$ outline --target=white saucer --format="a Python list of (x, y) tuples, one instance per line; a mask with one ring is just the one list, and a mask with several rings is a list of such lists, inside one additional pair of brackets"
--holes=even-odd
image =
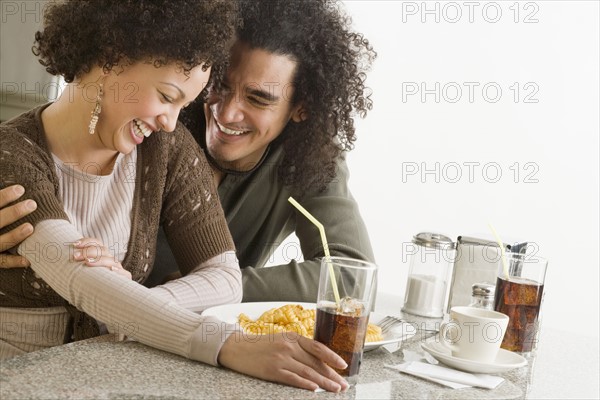
[(451, 351), (438, 342), (434, 341), (422, 343), (421, 347), (439, 361), (451, 367), (473, 373), (486, 373), (491, 374), (504, 372), (509, 370), (527, 365), (527, 360), (519, 354), (504, 349), (500, 349), (495, 361), (491, 363), (479, 362), (456, 357), (451, 355)]

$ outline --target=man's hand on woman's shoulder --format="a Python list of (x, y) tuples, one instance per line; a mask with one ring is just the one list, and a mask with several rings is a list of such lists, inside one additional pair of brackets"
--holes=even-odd
[[(0, 229), (5, 227), (19, 220), (37, 209), (37, 205), (35, 201), (31, 200), (24, 200), (9, 206), (7, 205), (17, 200), (23, 195), (25, 191), (23, 187), (19, 185), (14, 185), (0, 190)], [(29, 223), (24, 223), (0, 236), (0, 268), (15, 268), (26, 267), (30, 265), (28, 260), (24, 257), (8, 253), (7, 250), (19, 244), (33, 233), (33, 226)]]

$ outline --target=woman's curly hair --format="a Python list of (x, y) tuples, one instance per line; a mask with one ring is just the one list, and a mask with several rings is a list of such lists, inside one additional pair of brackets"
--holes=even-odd
[(54, 3), (45, 8), (43, 30), (36, 33), (33, 51), (50, 74), (64, 76), (65, 82), (71, 82), (97, 65), (107, 71), (120, 64), (141, 61), (152, 61), (156, 67), (175, 62), (180, 65), (187, 74), (194, 66), (201, 65), (206, 69), (213, 64), (221, 64), (226, 61), (237, 21), (237, 4), (230, 0), (214, 0), (208, 1), (186, 0), (68, 0)]
[(371, 90), (365, 86), (366, 72), (376, 57), (376, 53), (363, 35), (350, 30), (351, 19), (346, 15), (337, 1), (333, 0), (240, 0), (240, 14), (243, 24), (238, 30), (238, 38), (253, 48), (260, 48), (276, 54), (286, 55), (297, 62), (297, 69), (294, 81), (295, 89), (292, 103), (302, 103), (308, 117), (302, 123), (289, 123), (280, 140), (285, 152), (284, 163), (279, 172), (280, 178), (296, 192), (302, 192), (310, 188), (320, 190), (336, 176), (335, 163), (344, 151), (352, 150), (356, 137), (353, 117), (357, 115), (364, 118), (368, 110), (372, 109)]

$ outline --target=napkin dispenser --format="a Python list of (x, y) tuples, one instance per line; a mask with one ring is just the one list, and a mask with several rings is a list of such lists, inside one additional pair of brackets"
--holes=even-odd
[[(467, 306), (471, 303), (472, 285), (476, 283), (487, 283), (495, 285), (497, 277), (497, 264), (500, 259), (501, 254), (499, 244), (489, 240), (462, 236), (458, 236), (456, 244), (456, 250), (451, 279), (446, 313), (449, 313), (450, 309), (455, 306)], [(511, 245), (503, 244), (506, 252), (510, 251)]]

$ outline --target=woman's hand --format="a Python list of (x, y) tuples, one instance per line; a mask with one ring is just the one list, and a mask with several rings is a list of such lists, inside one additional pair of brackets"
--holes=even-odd
[(242, 373), (263, 379), (314, 391), (319, 387), (332, 392), (345, 391), (348, 387), (348, 383), (328, 365), (343, 369), (347, 366), (343, 359), (322, 344), (292, 332), (287, 332), (271, 335), (248, 335), (241, 332), (236, 332), (229, 337), (223, 345), (218, 356), (218, 361), (221, 365)]
[(73, 254), (73, 259), (76, 261), (81, 261), (88, 266), (93, 267), (104, 267), (128, 279), (132, 279), (131, 273), (123, 268), (120, 262), (119, 262), (112, 256), (107, 248), (97, 238), (83, 238), (73, 244), (74, 249)]
[[(24, 193), (24, 188), (20, 185), (14, 185), (0, 190), (0, 228), (3, 228), (31, 213), (37, 208), (36, 202), (32, 200), (25, 200), (8, 207), (6, 205), (21, 197)], [(33, 226), (29, 223), (24, 223), (9, 232), (0, 235), (0, 268), (18, 268), (30, 266), (29, 262), (24, 256), (8, 254), (7, 250), (19, 244), (33, 233)]]

